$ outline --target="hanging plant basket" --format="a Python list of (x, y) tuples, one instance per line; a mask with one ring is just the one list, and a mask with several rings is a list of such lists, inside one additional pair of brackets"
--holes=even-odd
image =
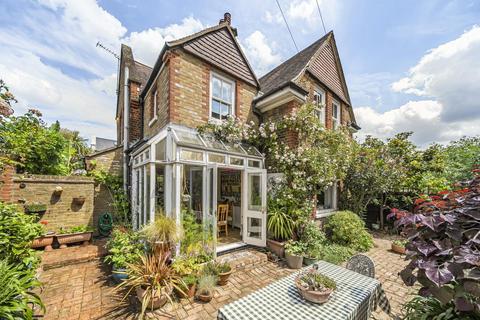
[(47, 211), (47, 205), (45, 204), (36, 203), (32, 203), (30, 204), (26, 204), (24, 205), (24, 209), (26, 213), (43, 214)]
[(78, 196), (80, 197), (75, 197), (73, 198), (73, 202), (75, 205), (79, 205), (80, 206), (84, 204), (86, 199), (84, 196)]

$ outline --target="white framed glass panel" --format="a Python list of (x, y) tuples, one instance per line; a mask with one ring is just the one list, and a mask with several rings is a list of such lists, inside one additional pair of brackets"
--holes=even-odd
[(160, 161), (166, 160), (166, 139), (164, 139), (160, 141), (155, 145), (155, 160)]
[(180, 144), (183, 143), (196, 145), (201, 146), (203, 147), (204, 145), (198, 134), (179, 130), (175, 130), (175, 133), (178, 139)]
[(257, 156), (261, 157), (262, 155), (255, 147), (250, 145), (244, 144), (242, 144), (242, 148), (250, 155)]
[(166, 183), (165, 175), (165, 165), (159, 164), (155, 164), (155, 214), (162, 213), (164, 214), (166, 212), (165, 203), (165, 181)]
[(213, 137), (214, 136), (208, 135), (202, 135), (202, 139), (203, 139), (207, 147), (212, 149), (223, 150), (223, 151), (227, 149), (226, 148), (224, 144)]
[(260, 161), (258, 160), (248, 160), (248, 166), (251, 167), (256, 168), (260, 168)]
[(316, 117), (320, 120), (320, 123), (325, 124), (325, 95), (324, 91), (319, 89), (315, 89), (313, 97), (313, 102), (316, 107), (315, 112)]
[(247, 217), (247, 236), (251, 238), (261, 239), (262, 237), (262, 227), (263, 229), (262, 223), (262, 219), (260, 218), (251, 217)]
[(224, 155), (216, 154), (209, 153), (208, 156), (208, 162), (217, 163), (222, 163), (222, 164), (226, 163), (226, 157)]
[(251, 210), (261, 210), (262, 203), (261, 182), (261, 174), (249, 174), (248, 177), (248, 209)]
[(229, 151), (241, 154), (246, 154), (245, 150), (241, 147), (241, 144), (237, 143), (225, 143)]
[(329, 186), (323, 191), (318, 194), (317, 195), (317, 210), (324, 210), (333, 209), (335, 208), (334, 203), (334, 195), (335, 189), (334, 191), (335, 186)]
[(180, 152), (180, 158), (181, 160), (194, 161), (203, 161), (203, 152), (196, 151), (184, 149), (181, 149)]
[(244, 159), (235, 157), (230, 157), (230, 163), (231, 165), (242, 166), (244, 165)]
[(335, 129), (339, 127), (340, 125), (340, 105), (337, 101), (333, 101), (332, 106), (332, 116), (333, 128)]

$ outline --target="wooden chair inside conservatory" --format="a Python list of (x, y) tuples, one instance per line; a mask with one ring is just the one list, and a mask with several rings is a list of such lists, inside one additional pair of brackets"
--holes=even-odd
[(227, 204), (219, 204), (217, 207), (217, 236), (219, 236), (223, 228), (224, 233), (225, 231), (226, 236), (228, 236), (228, 226), (227, 222), (228, 216), (228, 209), (229, 205)]

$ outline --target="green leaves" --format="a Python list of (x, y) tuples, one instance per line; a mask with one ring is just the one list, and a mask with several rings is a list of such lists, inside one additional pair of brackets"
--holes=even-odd
[(36, 222), (36, 216), (28, 215), (19, 210), (19, 208), (13, 205), (7, 205), (1, 202), (0, 203), (0, 256), (9, 263), (18, 264), (25, 266), (32, 264), (33, 268), (38, 262), (38, 258), (34, 250), (30, 248), (32, 241), (43, 234), (43, 229), (42, 225)]
[(329, 217), (326, 222), (325, 227), (332, 240), (338, 244), (346, 246), (355, 250), (366, 252), (373, 247), (373, 238), (367, 231), (365, 228), (364, 223), (359, 216), (352, 212), (348, 211), (340, 211)]
[(268, 213), (268, 222), (267, 226), (268, 230), (273, 237), (275, 239), (279, 240), (283, 240), (291, 238), (293, 231), (293, 220), (291, 216), (287, 214), (287, 212), (282, 208), (271, 207)]
[(2, 260), (0, 263), (0, 286), (3, 290), (0, 290), (0, 319), (20, 319), (33, 319), (33, 313), (32, 306), (37, 305), (43, 310), (45, 310), (44, 306), (41, 301), (39, 296), (32, 291), (35, 288), (41, 285), (39, 281), (35, 279), (35, 273), (33, 268), (25, 270), (19, 265), (8, 264), (6, 260)]

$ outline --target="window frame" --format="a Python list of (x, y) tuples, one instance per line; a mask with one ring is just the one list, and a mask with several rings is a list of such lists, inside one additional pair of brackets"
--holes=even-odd
[(151, 118), (149, 122), (149, 126), (151, 126), (157, 119), (157, 112), (158, 102), (157, 95), (158, 91), (157, 88), (155, 88), (152, 95), (152, 105), (153, 112), (152, 114), (152, 110), (150, 114)]
[[(236, 89), (236, 81), (231, 78), (229, 78), (218, 73), (213, 71), (212, 70), (210, 74), (209, 107), (209, 120), (212, 121), (216, 121), (221, 122), (225, 120), (226, 119), (221, 119), (221, 115), (220, 114), (220, 119), (218, 119), (212, 116), (213, 106), (213, 79), (216, 78), (222, 81), (222, 82), (226, 82), (230, 84), (232, 87), (231, 113), (228, 114), (231, 116), (235, 116), (235, 105), (236, 101), (235, 97)], [(218, 101), (223, 103), (227, 103), (229, 102), (222, 99), (214, 98)]]
[[(325, 125), (326, 123), (326, 111), (325, 113), (326, 107), (326, 102), (325, 104), (326, 98), (326, 92), (322, 89), (320, 87), (316, 87), (314, 90), (313, 95), (313, 103), (317, 106), (315, 110), (319, 112), (319, 114), (316, 114), (319, 119), (321, 124)], [(319, 108), (319, 104), (315, 101), (315, 96), (321, 95), (321, 98), (320, 105), (322, 105), (322, 108)]]
[[(341, 110), (341, 106), (340, 102), (334, 99), (332, 102), (332, 125), (333, 129), (338, 129), (336, 128), (340, 127)], [(335, 117), (334, 109), (335, 105), (337, 108), (337, 117)]]

